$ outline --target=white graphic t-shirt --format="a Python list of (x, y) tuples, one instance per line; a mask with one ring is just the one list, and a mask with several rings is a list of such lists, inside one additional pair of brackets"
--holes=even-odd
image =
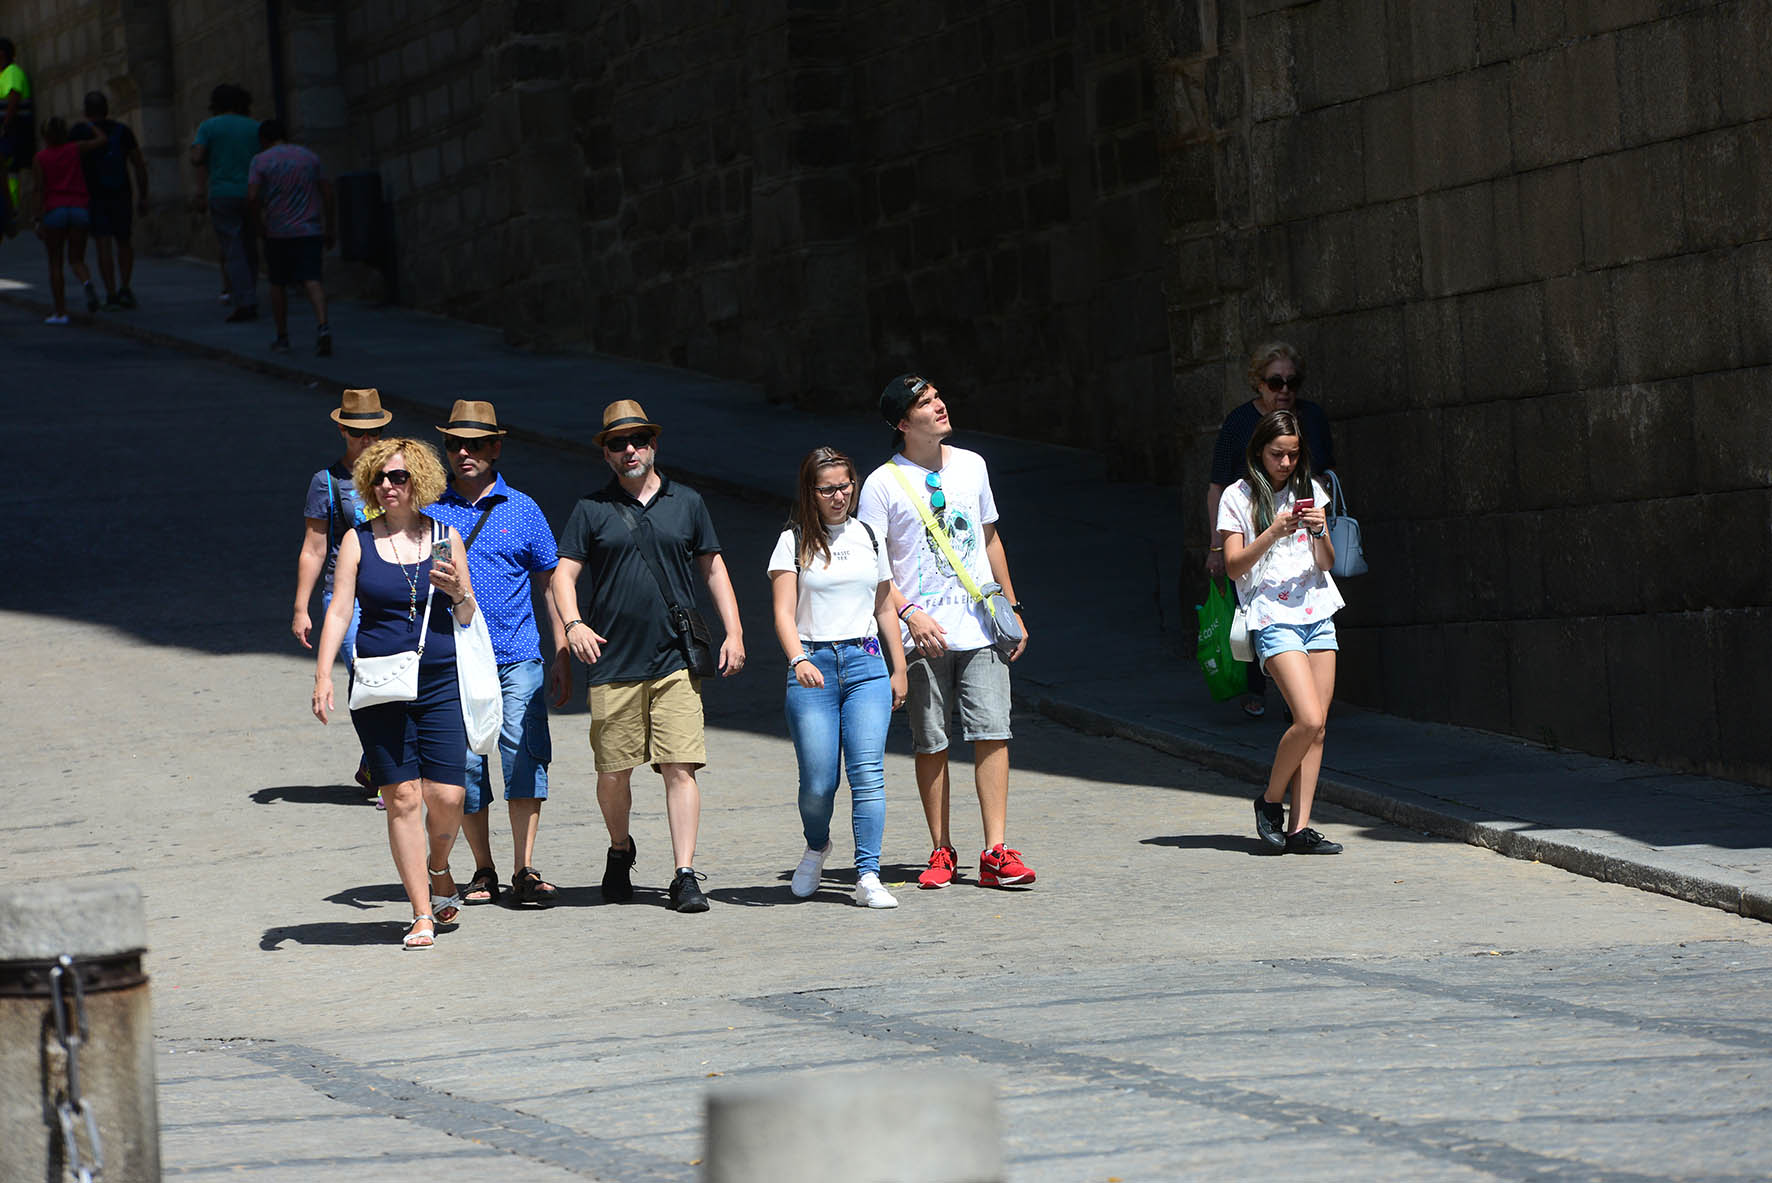
[[(852, 518), (831, 529), (829, 565), (815, 550), (807, 567), (799, 571), (796, 619), (799, 637), (806, 641), (834, 641), (873, 637), (879, 633), (879, 625), (874, 615), (878, 585), (891, 578), (883, 535), (877, 552), (866, 528)], [(782, 531), (767, 565), (770, 573), (796, 570), (795, 538), (792, 528)]]
[[(928, 532), (898, 479), (883, 467), (868, 475), (859, 498), (857, 514), (880, 534), (889, 553), (893, 579), (904, 596), (926, 610), (945, 631), (947, 648), (961, 651), (985, 648), (993, 643), (984, 609), (975, 605), (938, 544)], [(946, 445), (944, 465), (937, 474), (946, 505), (936, 514), (954, 549), (979, 587), (993, 580), (982, 529), (999, 518), (985, 460), (973, 451)], [(930, 505), (933, 489), (927, 482), (931, 472), (896, 453), (889, 463), (898, 465), (924, 505)], [(907, 627), (901, 631), (907, 648), (911, 645)]]
[[(1237, 582), (1239, 602), (1249, 606), (1248, 625), (1252, 632), (1276, 623), (1306, 624), (1330, 618), (1344, 603), (1330, 574), (1317, 566), (1308, 535), (1302, 526), (1287, 537), (1279, 539)], [(1247, 545), (1261, 532), (1255, 528), (1252, 491), (1246, 478), (1239, 480), (1223, 492), (1216, 528), (1223, 533), (1240, 533)], [(1291, 507), (1295, 498), (1289, 488), (1276, 499), (1276, 516)], [(1313, 490), (1319, 506), (1328, 506), (1327, 494), (1322, 485), (1313, 480)]]

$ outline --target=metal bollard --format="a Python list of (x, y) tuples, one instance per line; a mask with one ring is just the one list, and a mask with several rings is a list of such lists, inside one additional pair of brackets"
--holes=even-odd
[(149, 988), (140, 963), (147, 943), (140, 891), (126, 883), (48, 882), (0, 886), (0, 1179), (84, 1183), (157, 1183), (161, 1178)]
[(706, 1183), (826, 1183), (833, 1178), (852, 1183), (1002, 1183), (1005, 1177), (1001, 1148), (1002, 1128), (994, 1087), (982, 1079), (959, 1075), (934, 1081), (902, 1073), (820, 1074), (764, 1085), (727, 1087), (711, 1091), (707, 1100)]

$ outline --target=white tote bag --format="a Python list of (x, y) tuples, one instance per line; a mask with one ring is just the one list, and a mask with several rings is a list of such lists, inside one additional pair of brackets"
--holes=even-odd
[(480, 755), (490, 755), (496, 751), (502, 723), (502, 690), (496, 659), (483, 613), (476, 604), (474, 615), (467, 625), (455, 621), (456, 661), (458, 685), (470, 751)]

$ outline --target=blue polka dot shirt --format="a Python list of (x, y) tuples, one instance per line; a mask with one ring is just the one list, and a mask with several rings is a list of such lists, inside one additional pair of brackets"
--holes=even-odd
[(542, 658), (533, 604), (531, 576), (551, 572), (558, 564), (553, 532), (538, 505), (528, 496), (512, 489), (499, 474), (477, 503), (470, 505), (450, 487), (425, 513), (455, 529), (465, 541), (483, 511), (491, 507), (490, 515), (468, 551), (469, 572), (476, 601), (484, 614), (499, 665)]

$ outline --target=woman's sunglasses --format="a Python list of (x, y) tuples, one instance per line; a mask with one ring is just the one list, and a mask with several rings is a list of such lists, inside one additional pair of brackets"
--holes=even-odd
[(1296, 391), (1302, 387), (1303, 381), (1302, 377), (1297, 375), (1283, 376), (1271, 375), (1264, 378), (1263, 382), (1267, 389), (1276, 393), (1286, 390)]
[(406, 486), (410, 478), (409, 471), (404, 469), (390, 469), (376, 474), (371, 483), (373, 487), (379, 487), (384, 479), (397, 487)]

